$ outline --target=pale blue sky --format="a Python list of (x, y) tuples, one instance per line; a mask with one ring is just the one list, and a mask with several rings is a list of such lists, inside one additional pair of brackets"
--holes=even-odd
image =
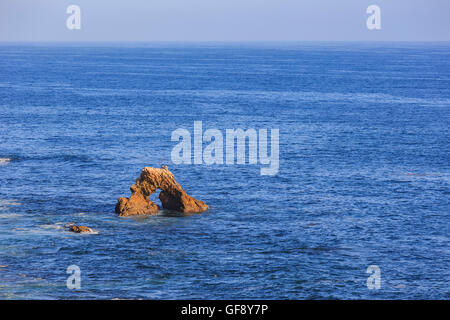
[[(371, 41), (375, 40), (392, 41), (450, 41), (450, 0), (122, 0), (116, 1), (104, 0), (0, 0), (0, 41), (196, 41), (267, 41), (356, 40)], [(366, 26), (366, 8), (373, 3), (381, 7), (382, 30), (369, 31)], [(79, 5), (81, 9), (81, 30), (67, 30), (66, 25), (66, 8), (71, 4)]]

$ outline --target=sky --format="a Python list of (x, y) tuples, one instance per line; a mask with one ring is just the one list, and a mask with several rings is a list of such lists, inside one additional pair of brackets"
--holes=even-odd
[[(0, 0), (0, 41), (450, 41), (450, 0), (113, 0)], [(381, 30), (369, 30), (366, 25), (366, 21), (369, 16), (365, 10), (371, 5), (378, 5), (381, 10)], [(81, 29), (68, 30), (66, 21), (70, 15), (66, 12), (68, 5), (78, 5), (81, 10)]]

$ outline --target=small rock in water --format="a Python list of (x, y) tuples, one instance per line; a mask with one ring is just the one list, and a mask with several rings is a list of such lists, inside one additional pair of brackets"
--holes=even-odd
[(79, 226), (73, 225), (69, 227), (69, 231), (77, 233), (91, 233), (93, 232), (92, 229), (89, 228), (85, 226)]

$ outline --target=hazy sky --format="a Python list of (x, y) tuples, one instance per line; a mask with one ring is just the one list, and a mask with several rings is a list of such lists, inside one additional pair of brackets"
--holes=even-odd
[[(277, 41), (296, 40), (357, 40), (450, 41), (450, 0), (113, 0), (0, 0), (0, 41), (175, 41), (258, 41), (273, 40)], [(381, 30), (368, 30), (366, 26), (367, 15), (366, 8), (374, 3), (381, 8)], [(66, 26), (66, 21), (69, 16), (66, 12), (67, 7), (73, 3), (81, 8), (81, 30), (69, 30)]]

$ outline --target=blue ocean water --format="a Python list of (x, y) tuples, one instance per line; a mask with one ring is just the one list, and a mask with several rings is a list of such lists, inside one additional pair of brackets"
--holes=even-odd
[[(0, 299), (105, 299), (122, 298), (155, 299), (360, 299), (450, 299), (450, 186), (450, 44), (446, 43), (254, 43), (195, 43), (168, 43), (130, 44), (1, 44), (0, 49)], [(280, 167), (277, 176), (260, 176), (260, 165), (174, 165), (171, 160), (171, 131), (182, 127), (192, 132), (194, 121), (202, 121), (204, 129), (253, 128), (280, 128)], [(205, 214), (178, 216), (165, 212), (152, 217), (120, 218), (113, 212), (117, 197), (130, 195), (129, 188), (144, 167), (167, 165), (187, 193), (211, 205)], [(68, 290), (66, 267), (77, 264), (81, 270), (81, 290)], [(381, 289), (372, 291), (366, 287), (368, 265), (381, 267)], [(70, 221), (96, 229), (99, 234), (81, 235), (65, 232), (62, 226)]]

